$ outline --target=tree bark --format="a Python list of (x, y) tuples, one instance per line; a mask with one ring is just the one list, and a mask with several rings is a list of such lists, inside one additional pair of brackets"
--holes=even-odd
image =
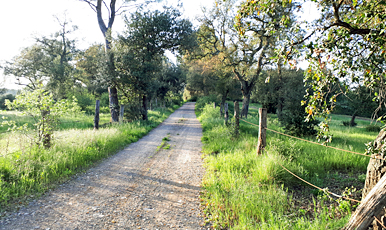
[[(367, 173), (366, 178), (365, 185), (362, 192), (362, 200), (366, 197), (369, 192), (385, 174), (386, 170), (386, 161), (380, 159), (372, 158), (371, 158), (367, 168)], [(373, 145), (376, 152), (381, 150), (383, 147), (386, 140), (386, 129), (382, 129), (375, 140)], [(384, 153), (379, 153), (381, 154), (377, 154), (374, 156), (380, 156), (381, 158), (385, 158)]]
[[(373, 154), (374, 158), (371, 158), (368, 165), (365, 183), (362, 193), (362, 200), (365, 200), (370, 192), (377, 184), (380, 180), (386, 173), (386, 162), (385, 160), (377, 159), (377, 157), (381, 158), (385, 158), (385, 154), (381, 151), (384, 146), (384, 144), (386, 140), (386, 129), (382, 129), (373, 143), (373, 147), (374, 149)], [(373, 224), (373, 229), (375, 230), (382, 229), (381, 226), (377, 226), (380, 225), (374, 220), (372, 224)], [(384, 215), (382, 218), (377, 218), (380, 219), (384, 219)]]
[(109, 104), (111, 116), (111, 121), (114, 122), (118, 122), (119, 120), (119, 109), (117, 88), (115, 87), (110, 87), (108, 88), (109, 94)]
[(241, 116), (243, 119), (243, 117), (247, 118), (248, 114), (250, 99), (250, 93), (246, 95), (243, 95), (243, 102), (241, 112)]
[(355, 111), (351, 118), (349, 126), (350, 125), (352, 127), (356, 126), (355, 120), (356, 116), (356, 115)]
[[(109, 74), (113, 74), (114, 68), (114, 61), (110, 53), (111, 49), (111, 42), (110, 44), (111, 39), (112, 27), (115, 19), (116, 13), (116, 0), (111, 0), (110, 5), (109, 14), (109, 20), (107, 26), (104, 21), (102, 15), (102, 8), (103, 0), (97, 0), (97, 6), (94, 5), (97, 15), (97, 19), (99, 27), (102, 33), (105, 40), (105, 50), (107, 57), (107, 65), (108, 63)], [(114, 78), (110, 84), (110, 87), (113, 93), (111, 94), (110, 107), (111, 118), (112, 122), (119, 122), (119, 102), (118, 98), (117, 89), (113, 84)], [(112, 77), (114, 76), (109, 76)]]
[(248, 115), (248, 114), (250, 99), (251, 94), (253, 86), (254, 86), (254, 82), (248, 83), (248, 81), (242, 80), (241, 83), (241, 89), (243, 97), (243, 102), (241, 112), (241, 118), (245, 117), (246, 119)]
[(234, 115), (235, 121), (234, 134), (237, 139), (239, 136), (239, 112), (240, 114), (239, 109), (239, 105), (238, 101), (234, 101)]
[(228, 103), (225, 103), (224, 106), (224, 116), (225, 122), (224, 120), (225, 125), (228, 125), (229, 112), (228, 111)]
[(386, 205), (386, 176), (383, 176), (378, 182), (371, 190), (368, 194), (365, 199), (363, 199), (361, 203), (351, 217), (348, 223), (344, 229), (349, 230), (353, 229), (360, 230), (367, 230), (373, 222), (373, 229), (382, 229), (375, 220), (374, 216), (379, 220), (383, 220), (382, 216), (385, 213), (384, 208)]
[(100, 100), (96, 100), (95, 114), (94, 121), (94, 130), (98, 130), (99, 128), (99, 120), (100, 104)]
[(143, 95), (142, 102), (142, 119), (144, 120), (148, 120), (147, 109), (147, 96), (145, 95)]

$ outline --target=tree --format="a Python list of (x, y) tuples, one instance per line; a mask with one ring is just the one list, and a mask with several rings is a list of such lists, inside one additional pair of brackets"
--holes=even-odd
[(372, 99), (374, 98), (373, 93), (371, 90), (364, 86), (358, 86), (349, 90), (344, 94), (340, 95), (342, 96), (337, 97), (336, 108), (334, 111), (337, 113), (341, 113), (346, 114), (351, 116), (351, 120), (348, 123), (349, 126), (356, 126), (355, 120), (356, 116), (372, 117), (374, 115), (374, 111), (378, 108), (378, 103)]
[[(103, 35), (105, 41), (106, 63), (106, 79), (108, 80), (110, 97), (110, 108), (111, 118), (113, 122), (119, 122), (119, 105), (118, 96), (116, 75), (114, 67), (114, 57), (111, 51), (112, 35), (112, 29), (116, 16), (127, 10), (127, 8), (131, 6), (125, 5), (125, 2), (130, 2), (134, 3), (137, 0), (125, 0), (121, 6), (117, 7), (117, 0), (109, 0), (110, 4), (103, 0), (96, 0), (96, 5), (93, 0), (79, 0), (87, 3), (97, 15), (97, 21), (100, 29)], [(102, 14), (103, 12), (102, 8), (105, 7), (108, 13), (108, 19), (106, 24)], [(152, 2), (157, 2), (157, 0), (149, 0), (142, 3), (143, 4), (148, 4)], [(137, 7), (141, 4), (135, 4), (130, 7)]]
[(73, 60), (78, 51), (75, 45), (75, 41), (68, 38), (69, 34), (76, 30), (76, 26), (69, 27), (69, 23), (66, 18), (62, 21), (57, 16), (56, 18), (61, 28), (58, 32), (48, 37), (43, 36), (35, 38), (35, 44), (22, 50), (21, 54), (13, 58), (12, 62), (6, 62), (4, 69), (4, 74), (14, 76), (20, 85), (25, 85), (31, 90), (36, 90), (41, 83), (47, 82), (46, 86), (54, 95), (58, 99), (66, 97), (66, 92), (73, 87), (76, 80), (75, 77)]
[(164, 51), (169, 50), (174, 51), (186, 49), (184, 40), (189, 38), (193, 32), (192, 25), (188, 20), (180, 19), (181, 14), (177, 9), (168, 8), (163, 12), (157, 11), (137, 12), (133, 13), (130, 17), (126, 19), (127, 30), (124, 35), (119, 37), (119, 42), (116, 47), (116, 68), (120, 76), (119, 86), (124, 95), (128, 97), (133, 94), (140, 95), (142, 100), (142, 116), (143, 120), (147, 120), (147, 106), (148, 98), (151, 94), (150, 90), (155, 82), (158, 73), (161, 71), (164, 58)]
[(76, 58), (77, 78), (82, 84), (86, 85), (88, 92), (89, 92), (96, 96), (100, 96), (102, 93), (107, 92), (107, 81), (103, 74), (103, 68), (105, 57), (105, 52), (103, 48), (103, 45), (99, 44), (95, 44), (91, 46), (86, 50), (81, 52), (76, 56)]
[[(71, 101), (63, 100), (58, 101), (54, 100), (52, 93), (50, 93), (42, 88), (41, 84), (39, 87), (33, 91), (24, 91), (20, 94), (16, 95), (16, 99), (12, 101), (6, 99), (5, 103), (9, 109), (14, 109), (21, 110), (24, 115), (30, 116), (34, 119), (37, 138), (35, 139), (35, 143), (40, 146), (41, 145), (46, 148), (50, 148), (52, 144), (52, 135), (58, 122), (58, 118), (62, 115), (68, 112), (79, 112), (80, 110), (75, 100)], [(13, 130), (22, 130), (28, 128), (27, 124), (19, 126), (13, 121), (6, 121), (2, 123), (9, 126)]]
[(187, 73), (187, 82), (186, 89), (193, 95), (203, 95), (204, 96), (215, 95), (221, 98), (221, 104), (224, 105), (227, 97), (231, 97), (233, 99), (237, 99), (241, 98), (241, 93), (239, 89), (237, 79), (232, 78), (233, 74), (231, 68), (225, 66), (222, 61), (221, 57), (217, 56), (212, 56), (204, 57), (197, 59), (187, 56), (185, 58), (184, 63)]
[[(227, 66), (231, 67), (235, 78), (240, 82), (243, 99), (243, 103), (241, 112), (241, 116), (247, 117), (250, 98), (252, 92), (263, 68), (271, 63), (270, 58), (279, 37), (285, 35), (293, 18), (291, 8), (277, 4), (272, 7), (272, 13), (265, 13), (261, 14), (257, 11), (251, 11), (243, 17), (238, 17), (238, 23), (242, 25), (240, 30), (236, 31), (233, 19), (235, 15), (234, 1), (227, 1), (223, 3), (217, 3), (209, 12), (205, 12), (205, 16), (200, 19), (202, 26), (198, 34), (199, 38), (206, 46), (203, 52), (202, 56), (217, 54), (221, 54), (223, 59)], [(289, 21), (284, 27), (279, 23), (281, 16), (285, 16)]]
[(301, 106), (301, 102), (304, 98), (306, 91), (303, 81), (303, 71), (290, 70), (285, 68), (279, 72), (276, 70), (263, 71), (263, 76), (267, 78), (260, 78), (257, 84), (254, 99), (261, 103), (264, 108), (273, 113), (277, 113), (280, 124), (284, 127), (285, 131), (291, 135), (300, 136), (307, 136), (317, 134), (315, 127), (318, 123), (315, 119), (305, 122), (305, 118), (306, 114), (305, 109), (305, 105)]
[[(385, 98), (384, 94), (386, 74), (384, 70), (386, 66), (386, 26), (384, 22), (386, 17), (386, 0), (355, 1), (337, 0), (326, 1), (322, 0), (314, 0), (322, 13), (320, 18), (310, 25), (311, 32), (306, 36), (300, 36), (287, 42), (282, 48), (280, 55), (284, 56), (294, 64), (296, 58), (301, 52), (293, 47), (302, 43), (307, 50), (306, 57), (310, 64), (305, 77), (310, 83), (313, 91), (308, 94), (307, 109), (309, 116), (321, 116), (327, 119), (336, 101), (337, 94), (330, 94), (330, 85), (334, 82), (338, 83), (339, 79), (349, 80), (349, 84), (354, 83), (366, 86), (371, 89), (378, 88), (379, 92), (375, 95), (381, 107), (385, 105)], [(365, 186), (363, 190), (363, 198), (384, 174), (386, 165), (383, 160), (381, 164), (376, 160), (371, 159), (369, 164)], [(257, 10), (261, 12), (270, 12), (269, 6), (276, 0), (253, 1), (247, 0), (238, 17), (243, 17), (251, 10)], [(371, 148), (370, 154), (377, 153), (383, 149), (385, 137), (383, 129), (371, 145), (375, 148)], [(332, 137), (328, 135), (328, 125), (325, 121), (318, 136), (323, 136), (329, 141)], [(292, 0), (285, 0), (281, 4), (289, 4)], [(299, 9), (303, 6), (296, 4)], [(261, 6), (261, 2), (266, 3)]]

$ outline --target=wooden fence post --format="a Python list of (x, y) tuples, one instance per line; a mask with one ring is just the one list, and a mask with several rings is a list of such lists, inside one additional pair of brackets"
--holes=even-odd
[(228, 103), (225, 103), (224, 106), (224, 111), (225, 125), (229, 124), (228, 123), (228, 116), (229, 118), (228, 109)]
[(215, 110), (216, 106), (216, 103), (215, 102), (213, 104)]
[(98, 130), (99, 128), (99, 120), (100, 104), (100, 100), (96, 100), (95, 112), (94, 123), (94, 130)]
[(124, 105), (121, 105), (120, 110), (119, 122), (122, 123), (123, 121), (124, 109)]
[(259, 108), (259, 135), (258, 140), (257, 153), (258, 155), (262, 154), (264, 149), (266, 145), (266, 137), (267, 119), (267, 109), (263, 108)]
[(239, 135), (239, 105), (238, 101), (235, 101), (234, 104), (234, 112), (235, 124), (235, 128), (234, 133), (235, 131), (235, 136), (238, 137)]

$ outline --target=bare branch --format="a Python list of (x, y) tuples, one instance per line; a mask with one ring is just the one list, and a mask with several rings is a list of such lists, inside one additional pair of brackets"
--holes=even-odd
[(88, 4), (94, 12), (97, 12), (96, 7), (97, 9), (97, 6), (89, 1), (87, 0), (80, 0), (80, 1), (88, 3)]

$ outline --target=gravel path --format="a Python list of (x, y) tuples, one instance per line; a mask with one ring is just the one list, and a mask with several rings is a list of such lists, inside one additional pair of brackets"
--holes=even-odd
[[(203, 175), (201, 155), (201, 143), (202, 129), (194, 113), (194, 103), (186, 103), (159, 126), (137, 142), (128, 146), (96, 167), (91, 169), (43, 196), (17, 212), (6, 215), (0, 222), (0, 229), (142, 229), (205, 229), (202, 225), (204, 221), (199, 208), (199, 196), (201, 179)], [(161, 144), (163, 138), (168, 136), (170, 148), (157, 151), (157, 147)]]

